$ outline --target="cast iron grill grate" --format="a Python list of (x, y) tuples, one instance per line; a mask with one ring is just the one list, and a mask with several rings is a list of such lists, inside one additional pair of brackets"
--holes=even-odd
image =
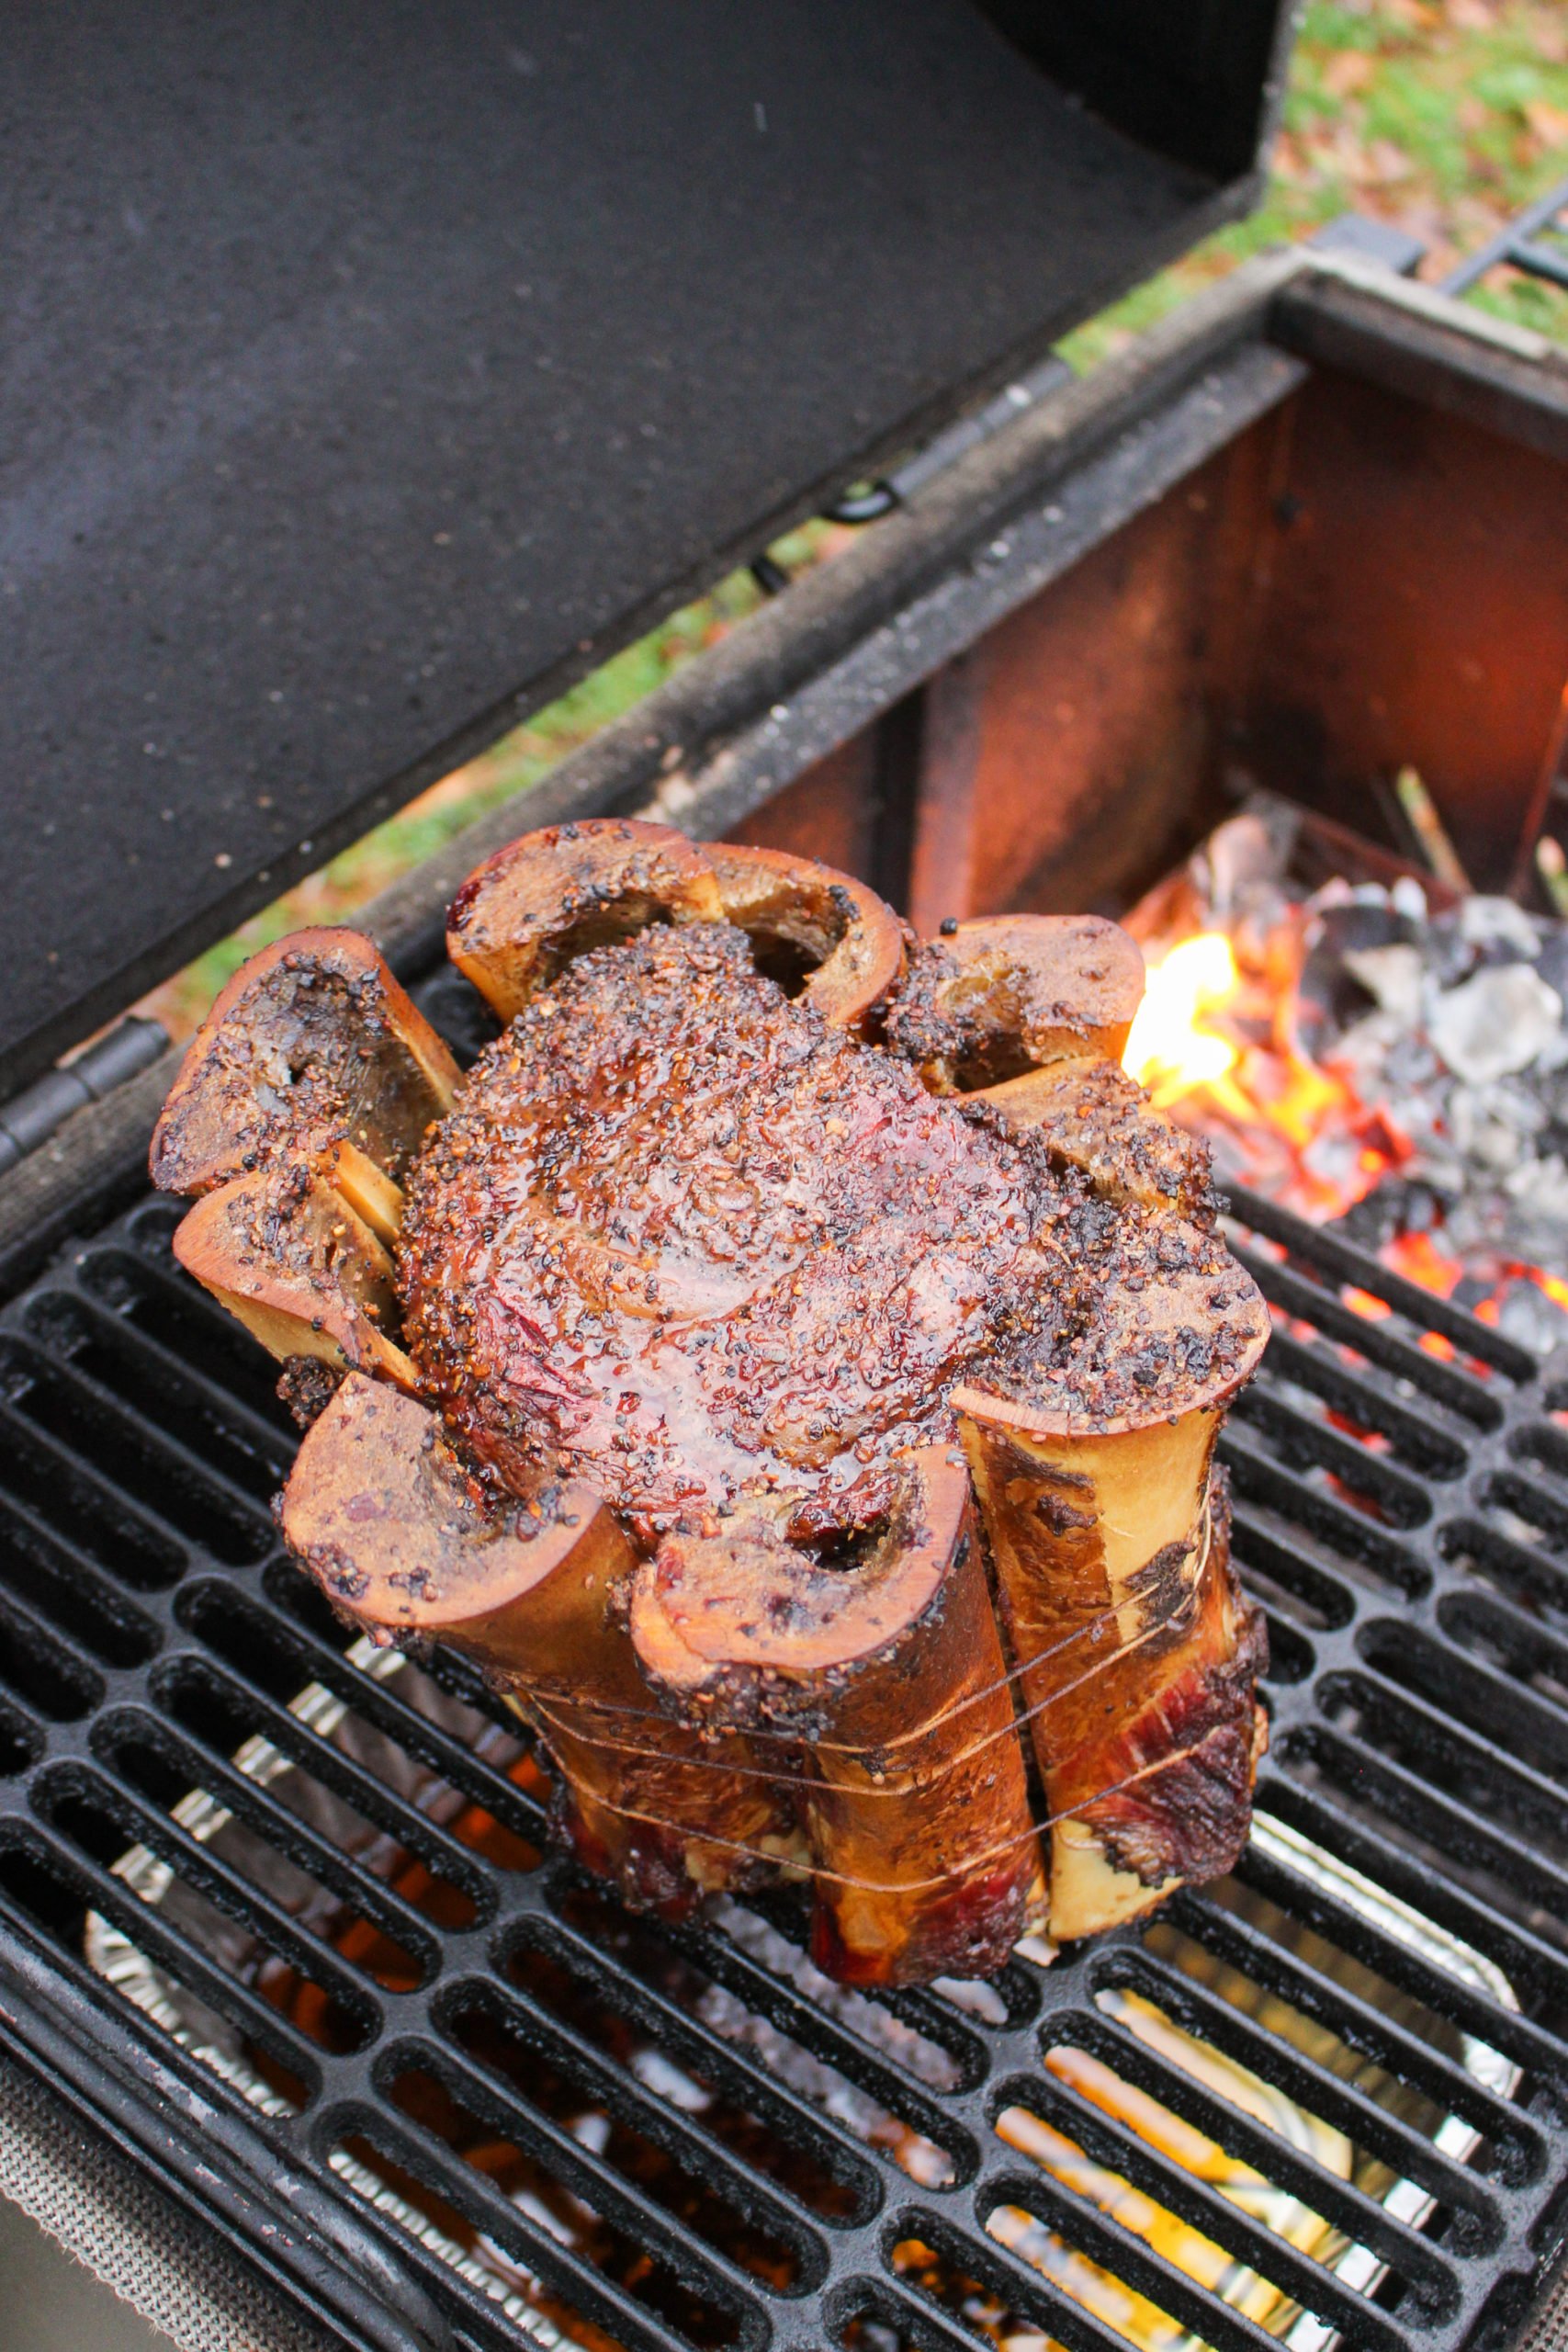
[(997, 2329), (1091, 2352), (1191, 2338), (1226, 2352), (1275, 2341), (1431, 2350), (1496, 2339), (1556, 2249), (1568, 2175), (1568, 1374), (1277, 1208), (1238, 1201), (1235, 1239), (1277, 1310), (1278, 1339), (1227, 1433), (1240, 1566), (1271, 1616), (1273, 1747), (1258, 1792), (1264, 1826), (1235, 1879), (1045, 1969), (1020, 1959), (994, 1986), (868, 1998), (811, 1982), (790, 1909), (734, 1909), (698, 1933), (632, 1919), (547, 1849), (541, 1779), (507, 1721), (461, 1668), (355, 1650), (279, 1549), (268, 1506), (294, 1442), (260, 1352), (173, 1265), (174, 1208), (152, 1200), (71, 1250), (0, 1317), (0, 1943), (65, 1990), (104, 2049), (136, 2047), (199, 2079), (214, 2113), (391, 2249), (466, 2343), (516, 2344), (519, 2326), (650, 2352), (776, 2345), (959, 2352)]

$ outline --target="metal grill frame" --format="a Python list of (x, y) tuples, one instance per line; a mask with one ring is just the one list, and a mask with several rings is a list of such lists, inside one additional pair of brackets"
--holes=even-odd
[[(1070, 386), (858, 548), (760, 616), (744, 663), (724, 646), (565, 768), (530, 800), (533, 821), (648, 807), (698, 833), (733, 826), (1292, 390), (1314, 360), (1420, 390), (1536, 446), (1568, 451), (1568, 388), (1531, 350), (1431, 297), (1321, 255), (1294, 254), (1245, 270), (1087, 384)], [(1395, 1285), (1358, 1251), (1254, 1204), (1248, 1223), (1290, 1243), (1292, 1261), (1259, 1269), (1278, 1303), (1354, 1341), (1386, 1380), (1349, 1373), (1332, 1345), (1284, 1344), (1226, 1439), (1239, 1489), (1237, 1553), (1331, 1620), (1310, 1632), (1276, 1615), (1275, 1748), (1259, 1800), (1302, 1826), (1500, 1964), (1529, 2002), (1562, 2001), (1568, 1962), (1547, 1941), (1499, 1915), (1461, 1874), (1450, 1881), (1292, 1773), (1325, 1758), (1395, 1783), (1371, 1741), (1330, 1717), (1348, 1697), (1414, 1720), (1446, 1771), (1457, 1761), (1528, 1807), (1562, 1803), (1508, 1754), (1508, 1726), (1551, 1711), (1454, 1645), (1444, 1616), (1481, 1590), (1442, 1550), (1441, 1528), (1473, 1521), (1492, 1479), (1520, 1475), (1513, 1442), (1539, 1423), (1551, 1375), (1459, 1311)], [(0, 1907), (0, 2018), (11, 2041), (88, 2123), (107, 2131), (348, 2345), (377, 2348), (515, 2343), (479, 2297), (344, 2189), (321, 2157), (332, 2118), (380, 2110), (379, 2054), (430, 2034), (427, 1993), (385, 2002), (366, 2047), (322, 2064), (322, 2092), (297, 2128), (267, 2124), (8, 1901)], [(1005, 2025), (959, 2018), (935, 1995), (898, 1996), (897, 2012), (968, 2054), (963, 2087), (939, 2098), (911, 2084), (900, 2102), (973, 2155), (975, 2174), (953, 2193), (929, 2193), (853, 2141), (839, 2154), (872, 2191), (863, 2217), (841, 2230), (794, 2214), (820, 2272), (804, 2296), (764, 2296), (685, 2240), (669, 2248), (690, 2279), (753, 2310), (739, 2339), (826, 2349), (863, 2300), (931, 2352), (973, 2352), (974, 2335), (887, 2274), (884, 2255), (910, 2222), (1075, 2352), (1111, 2352), (1122, 2340), (976, 2229), (976, 2216), (1008, 2186), (1042, 2214), (1068, 2213), (1075, 2240), (1224, 2351), (1274, 2342), (1001, 2149), (989, 2127), (1008, 2085), (1023, 2079), (1041, 2106), (1040, 2031), (1097, 2037), (1127, 2079), (1170, 2097), (1171, 2080), (1093, 2009), (1097, 1984), (1150, 1983), (1174, 2013), (1276, 2065), (1280, 2048), (1159, 1971), (1129, 1931), (1049, 1972), (1010, 1971)], [(1524, 2068), (1531, 2100), (1504, 2112), (1459, 2068), (1351, 1997), (1295, 1978), (1353, 2048), (1382, 2054), (1495, 2138), (1492, 2177), (1449, 2167), (1297, 2053), (1294, 2077), (1320, 2113), (1351, 2116), (1413, 2177), (1424, 2166), (1450, 2202), (1448, 2243), (1428, 2250), (1358, 2193), (1298, 2168), (1361, 2239), (1417, 2267), (1432, 2306), (1392, 2314), (1346, 2295), (1347, 2343), (1453, 2351), (1506, 2341), (1556, 2256), (1568, 2211), (1568, 2041), (1446, 1978), (1304, 1883), (1292, 1905)], [(78, 1298), (109, 1215), (135, 1197), (147, 1124), (172, 1072), (166, 1062), (89, 1115), (0, 1195), (0, 1266), (17, 1281), (73, 1233), (85, 1235), (0, 1316), (15, 1332), (45, 1296)], [(57, 1838), (30, 1803), (65, 1774), (102, 1775), (101, 1730), (138, 1710), (179, 1658), (205, 1656), (181, 1613), (204, 1580), (256, 1596), (268, 1559), (228, 1560), (154, 1528), (180, 1574), (118, 1604), (144, 1616), (152, 1655), (69, 1667), (96, 1679), (90, 1706), (55, 1719), (20, 1701), (28, 1768), (0, 1783), (0, 1837)], [(405, 978), (429, 972), (441, 905), (460, 876), (515, 822), (502, 811), (389, 896), (369, 918)], [(1246, 2244), (1242, 2216), (1066, 2093), (1050, 2093), (1080, 2143), (1223, 2243)], [(724, 1960), (743, 1996), (869, 2081), (886, 2079), (885, 2061), (743, 1954)], [(494, 1915), (468, 1938), (444, 1937), (438, 1991), (483, 1973), (494, 1938), (550, 1918), (560, 1866), (499, 1885)], [(1384, 1671), (1390, 1632), (1419, 1639), (1492, 1709), (1486, 1736), (1423, 1711)], [(608, 2086), (628, 2113), (759, 2211), (777, 2215), (781, 2192), (703, 2146), (704, 2133), (623, 2078)], [(1472, 1864), (1566, 1879), (1450, 1798), (1410, 1783)], [(1407, 1529), (1379, 1529), (1301, 1470), (1313, 1462), (1381, 1480), (1397, 1517), (1411, 1483), (1441, 1507)], [(1494, 1367), (1510, 1404), (1501, 1426), (1480, 1427), (1463, 1373), (1418, 1350), (1402, 1310)], [(537, 1826), (517, 1792), (430, 1734), (385, 1690), (387, 1718), (524, 1828)], [(126, 1843), (145, 1833), (231, 1903), (249, 1900), (144, 1797), (121, 1793)], [(824, 2120), (705, 2041), (703, 2064), (789, 2128), (832, 2141)], [(684, 2343), (592, 2278), (574, 2280), (569, 2298), (641, 2348)], [(660, 2233), (581, 2147), (547, 2130), (537, 2141), (605, 2209)], [(74, 1858), (92, 1896), (151, 1950), (164, 1930), (106, 1866)], [(1313, 1266), (1392, 1300), (1396, 1319), (1369, 1326), (1301, 1270)], [(1182, 1897), (1178, 1916), (1248, 1960), (1247, 1935), (1204, 1896)], [(1378, 1555), (1399, 1600), (1334, 1567), (1335, 1545), (1351, 1540)], [(1394, 1453), (1371, 1457), (1303, 1396), (1382, 1427)], [(649, 1988), (620, 1989), (672, 2042), (702, 2034)], [(97, 1448), (62, 1452), (60, 1493), (102, 1476)], [(1211, 2107), (1228, 2146), (1281, 2152), (1224, 2106)], [(304, 1681), (344, 1672), (293, 1623)], [(1563, 1571), (1543, 1553), (1526, 1563), (1540, 1592), (1561, 1592)], [(1568, 1486), (1527, 1473), (1568, 1529)], [(355, 1898), (391, 1917), (396, 1900), (347, 1872)], [(1311, 1493), (1313, 1523), (1282, 1541), (1280, 1498), (1299, 1512)], [(213, 1479), (194, 1429), (180, 1476)], [(230, 1498), (264, 1541), (254, 1485)], [(1280, 1864), (1257, 1860), (1259, 1884), (1282, 1888)], [(607, 1955), (584, 1949), (583, 1964), (618, 1977)], [(514, 2212), (481, 2216), (528, 2240)], [(217, 1753), (201, 1761), (209, 1786), (228, 1769)], [(533, 2242), (542, 2274), (563, 2257)], [(1182, 2110), (1202, 2119), (1185, 2076)]]
[[(475, 2293), (348, 2197), (327, 2165), (329, 2151), (359, 2127), (636, 2352), (682, 2352), (685, 2336), (562, 2249), (391, 2103), (390, 2074), (415, 2060), (660, 2259), (688, 2294), (733, 2314), (739, 2346), (826, 2346), (855, 2314), (881, 2317), (915, 2343), (955, 2352), (970, 2335), (888, 2269), (891, 2246), (918, 2237), (1075, 2352), (1109, 2352), (1120, 2339), (985, 2233), (997, 2203), (1023, 2205), (1223, 2352), (1274, 2342), (1122, 2228), (1023, 2164), (993, 2135), (996, 2114), (1019, 2096), (1097, 2159), (1377, 2352), (1460, 2352), (1518, 2316), (1554, 2245), (1568, 2179), (1568, 1954), (1299, 1777), (1301, 1761), (1334, 1751), (1351, 1781), (1393, 1795), (1427, 1837), (1503, 1879), (1568, 1893), (1568, 1873), (1482, 1804), (1561, 1805), (1561, 1790), (1506, 1751), (1508, 1720), (1568, 1750), (1562, 1716), (1452, 1640), (1453, 1608), (1479, 1606), (1529, 1642), (1542, 1631), (1449, 1557), (1453, 1532), (1485, 1527), (1499, 1478), (1549, 1526), (1568, 1532), (1568, 1482), (1520, 1453), (1568, 1444), (1546, 1417), (1553, 1379), (1515, 1343), (1273, 1207), (1245, 1204), (1245, 1227), (1287, 1247), (1285, 1261), (1240, 1240), (1277, 1306), (1327, 1336), (1281, 1336), (1224, 1443), (1237, 1487), (1236, 1556), (1337, 1621), (1310, 1634), (1271, 1611), (1280, 1669), (1269, 1687), (1274, 1746), (1258, 1802), (1501, 1966), (1528, 2007), (1520, 2015), (1452, 1978), (1277, 1860), (1253, 1853), (1245, 1879), (1525, 2071), (1529, 2103), (1502, 2103), (1458, 2065), (1198, 1894), (1180, 1897), (1173, 1916), (1189, 1934), (1487, 2135), (1490, 2173), (1454, 2165), (1404, 2123), (1118, 1931), (1043, 1973), (1016, 1962), (1000, 1983), (1008, 2020), (992, 2026), (930, 1993), (891, 1996), (887, 2006), (959, 2059), (961, 2087), (930, 2090), (728, 1941), (685, 1930), (671, 1939), (730, 1991), (852, 2079), (897, 2088), (894, 2105), (955, 2156), (958, 2186), (925, 2190), (561, 1918), (564, 1860), (527, 1875), (497, 1872), (337, 1761), (193, 1631), (192, 1608), (218, 1584), (229, 1607), (255, 1610), (297, 1650), (299, 1679), (323, 1682), (525, 1836), (545, 1836), (538, 1807), (272, 1600), (280, 1557), (254, 1488), (218, 1471), (197, 1430), (188, 1447), (131, 1407), (138, 1366), (265, 1453), (267, 1441), (234, 1393), (118, 1325), (99, 1272), (129, 1249), (154, 1288), (184, 1281), (147, 1250), (169, 1227), (167, 1205), (139, 1211), (63, 1261), (0, 1317), (56, 1398), (30, 1418), (22, 1400), (0, 1408), (12, 1444), (50, 1457), (65, 1496), (101, 1478), (81, 1435), (96, 1417), (181, 1487), (172, 1520), (134, 1513), (186, 1565), (166, 1589), (133, 1597), (157, 1640), (152, 1657), (110, 1668), (57, 1630), (39, 1628), (39, 1645), (98, 1695), (66, 1721), (6, 1694), (0, 1718), (32, 1757), (0, 1786), (0, 1849), (50, 1849), (89, 1902), (233, 2023), (278, 2049), (315, 2094), (297, 2121), (265, 2120), (139, 2019), (0, 1893), (0, 1947), (14, 2033), (209, 2208), (231, 2197), (229, 2222), (342, 2325), (342, 2286), (380, 2300), (350, 2339), (376, 2345), (514, 2342)], [(795, 2247), (805, 2292), (775, 2295), (682, 2226), (458, 2047), (440, 2021), (479, 1985), (519, 2035), (736, 2211)], [(498, 1963), (525, 1933), (537, 1934), (665, 2049), (853, 2184), (858, 2217), (829, 2225), (508, 1985)], [(473, 1928), (445, 1932), (265, 1798), (170, 1714), (159, 1697), (186, 1668), (236, 1683), (265, 1732), (480, 1899)], [(1413, 2281), (1414, 2304), (1385, 2313), (1043, 2073), (1043, 2038), (1081, 2046), (1298, 2195)], [(131, 1733), (235, 1811), (427, 1964), (427, 1984), (393, 1996), (356, 1978), (115, 1768)], [(309, 2044), (72, 1838), (72, 1804), (82, 1794), (275, 1950), (298, 1956), (363, 2024), (363, 2046), (333, 2055)], [(1101, 1986), (1136, 1990), (1430, 2191), (1450, 2220), (1440, 2245), (1146, 2052), (1094, 2007)], [(1493, 1737), (1413, 1698), (1378, 1663), (1388, 1640), (1421, 1643), (1495, 1724)], [(1482, 1792), (1472, 1809), (1334, 1722), (1349, 1691)], [(68, 1323), (128, 1360), (112, 1387), (73, 1357)], [(1494, 1532), (1519, 1573), (1561, 1598), (1568, 1569)], [(1402, 1527), (1378, 1522), (1303, 1467), (1310, 1463), (1379, 1494)], [(1434, 1329), (1492, 1371), (1488, 1379), (1423, 1351), (1415, 1335)], [(1391, 1438), (1377, 1454), (1302, 1403), (1307, 1396)], [(210, 1507), (232, 1555), (249, 1521), (254, 1557), (237, 1561), (188, 1532)], [(1385, 1298), (1391, 1317), (1370, 1325), (1337, 1296), (1346, 1283)], [(250, 1342), (214, 1317), (214, 1345), (231, 1345), (239, 1373)], [(1436, 1482), (1411, 1464), (1421, 1453), (1457, 1467)]]

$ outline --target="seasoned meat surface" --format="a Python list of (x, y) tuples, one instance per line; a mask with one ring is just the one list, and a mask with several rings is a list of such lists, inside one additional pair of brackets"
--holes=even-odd
[(480, 1462), (523, 1490), (557, 1468), (584, 1472), (646, 1537), (677, 1524), (697, 1529), (741, 1496), (831, 1497), (899, 1449), (948, 1435), (947, 1392), (1022, 1289), (1067, 1322), (1081, 1314), (1057, 1233), (1075, 1199), (1049, 1172), (1044, 1148), (985, 1114), (929, 1096), (908, 1067), (861, 1048), (755, 969), (745, 935), (723, 923), (656, 928), (579, 958), (485, 1052), (412, 1169), (399, 1260), (407, 1344), (427, 1385)]

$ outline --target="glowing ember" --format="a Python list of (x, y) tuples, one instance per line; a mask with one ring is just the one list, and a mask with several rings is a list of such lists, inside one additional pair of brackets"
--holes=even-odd
[(1237, 1059), (1237, 1047), (1215, 1029), (1206, 1026), (1202, 1016), (1231, 1002), (1239, 986), (1239, 976), (1231, 943), (1224, 934), (1210, 932), (1184, 940), (1150, 967), (1145, 994), (1129, 1036), (1122, 1061), (1131, 1075), (1148, 1089), (1157, 1107), (1168, 1107), (1198, 1085), (1213, 1084), (1230, 1070)]
[[(1409, 876), (1387, 888), (1334, 881), (1307, 899), (1292, 893), (1272, 827), (1249, 813), (1231, 821), (1128, 919), (1145, 946), (1149, 985), (1124, 1053), (1125, 1067), (1176, 1121), (1210, 1141), (1220, 1182), (1238, 1182), (1317, 1222), (1339, 1218), (1367, 1203), (1358, 1226), (1389, 1266), (1420, 1287), (1548, 1348), (1553, 1343), (1553, 1310), (1568, 1315), (1568, 1282), (1529, 1261), (1550, 1246), (1509, 1224), (1522, 1190), (1517, 1161), (1535, 1153), (1549, 1189), (1568, 1151), (1541, 1130), (1557, 1098), (1517, 1077), (1530, 1052), (1488, 1008), (1477, 1032), (1505, 1075), (1500, 1086), (1477, 1062), (1476, 1040), (1457, 1021), (1480, 986), (1494, 992), (1524, 972), (1547, 1009), (1563, 994), (1568, 933), (1500, 900), (1469, 900), (1455, 915), (1433, 915), (1420, 886)], [(1551, 1024), (1540, 1069), (1568, 1072), (1568, 1015)], [(1347, 1303), (1374, 1320), (1390, 1310), (1371, 1295), (1348, 1289)], [(1450, 1356), (1450, 1342), (1428, 1330), (1421, 1344)], [(1551, 967), (1551, 984), (1540, 984), (1530, 956)], [(1568, 1075), (1561, 1094), (1568, 1129)]]

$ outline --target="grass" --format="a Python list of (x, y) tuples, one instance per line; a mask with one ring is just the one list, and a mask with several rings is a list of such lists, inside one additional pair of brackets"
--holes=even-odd
[[(1568, 9), (1555, 0), (1308, 0), (1302, 25), (1269, 190), (1258, 212), (1219, 234), (1065, 341), (1062, 352), (1080, 372), (1094, 367), (1193, 291), (1266, 247), (1303, 236), (1348, 209), (1395, 222), (1428, 243), (1425, 276), (1435, 282), (1568, 171)], [(153, 992), (142, 1004), (179, 1036), (191, 1031), (223, 982), (254, 948), (306, 922), (339, 921), (488, 808), (521, 793), (754, 608), (761, 593), (744, 571), (626, 650), (566, 695), (431, 790)], [(1474, 290), (1477, 305), (1568, 342), (1568, 293), (1504, 273)], [(773, 552), (791, 571), (828, 559), (850, 534), (818, 523), (782, 541)]]

